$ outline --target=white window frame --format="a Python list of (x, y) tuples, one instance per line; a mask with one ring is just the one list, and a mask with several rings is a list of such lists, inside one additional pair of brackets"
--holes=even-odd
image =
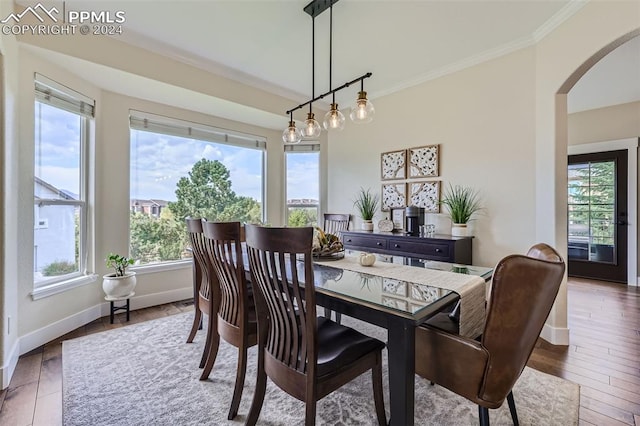
[[(129, 113), (130, 130), (139, 130), (159, 134), (199, 140), (212, 143), (229, 145), (242, 148), (255, 149), (262, 152), (262, 162), (261, 209), (262, 222), (266, 217), (266, 191), (267, 171), (266, 167), (267, 141), (266, 137), (216, 127), (209, 125), (174, 118), (137, 110), (131, 109)], [(182, 260), (178, 259), (161, 262), (132, 266), (131, 270), (139, 274), (153, 273), (187, 268), (191, 267), (192, 261), (188, 259)]]
[[(73, 273), (50, 278), (33, 283), (33, 289), (31, 296), (35, 300), (97, 281), (97, 275), (89, 272), (87, 268), (88, 263), (89, 241), (87, 222), (88, 212), (88, 199), (89, 193), (87, 168), (89, 156), (89, 142), (91, 121), (94, 115), (95, 101), (36, 72), (35, 79), (34, 126), (37, 122), (35, 107), (37, 103), (41, 103), (76, 114), (80, 117), (80, 189), (79, 200), (46, 199), (40, 198), (36, 199), (34, 193), (34, 206), (73, 206), (79, 208), (79, 260), (78, 271)], [(35, 238), (38, 217), (34, 216), (32, 229)], [(37, 143), (34, 133), (34, 145)]]
[(285, 224), (289, 224), (289, 209), (293, 207), (304, 208), (310, 208), (315, 207), (318, 224), (320, 224), (321, 220), (320, 216), (321, 212), (321, 197), (319, 191), (317, 204), (289, 204), (289, 199), (287, 179), (288, 179), (287, 173), (288, 169), (287, 160), (288, 162), (288, 155), (294, 155), (297, 153), (309, 153), (318, 152), (318, 184), (320, 190), (320, 168), (321, 154), (320, 156), (321, 147), (319, 143), (315, 142), (316, 143), (310, 143), (290, 145), (284, 145), (285, 163), (285, 178), (284, 182), (285, 194)]

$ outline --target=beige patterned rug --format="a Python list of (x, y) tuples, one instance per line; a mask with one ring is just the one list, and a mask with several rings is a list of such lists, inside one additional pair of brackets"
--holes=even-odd
[[(193, 344), (184, 344), (194, 314), (179, 314), (63, 342), (63, 420), (65, 425), (101, 426), (106, 425), (243, 425), (250, 406), (255, 380), (255, 348), (249, 351), (247, 378), (238, 416), (232, 422), (226, 419), (235, 380), (237, 349), (222, 341), (216, 363), (208, 381), (198, 381), (201, 371), (198, 367), (206, 331), (200, 330)], [(521, 425), (574, 425), (578, 424), (579, 387), (571, 382), (527, 368), (513, 390)], [(317, 425), (376, 425), (370, 374), (365, 374), (317, 403)], [(438, 386), (430, 386), (428, 382), (416, 376), (416, 425), (475, 425), (479, 424), (477, 406)], [(303, 425), (304, 405), (280, 390), (269, 381), (265, 400), (258, 423), (262, 425)], [(343, 316), (345, 324), (386, 341), (385, 330)], [(506, 402), (499, 410), (490, 410), (491, 425), (512, 425)], [(385, 402), (388, 406), (386, 355), (385, 350)]]

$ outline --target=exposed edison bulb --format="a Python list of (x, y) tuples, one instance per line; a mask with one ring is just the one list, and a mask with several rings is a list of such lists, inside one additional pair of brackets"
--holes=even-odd
[(314, 113), (309, 112), (306, 120), (305, 121), (304, 125), (301, 130), (302, 137), (307, 138), (318, 138), (321, 132), (321, 127), (317, 120), (314, 117)]
[(300, 143), (301, 139), (301, 132), (296, 128), (294, 120), (289, 122), (289, 127), (283, 131), (282, 138), (285, 144), (296, 144)]
[(345, 123), (345, 118), (343, 114), (338, 110), (338, 104), (332, 102), (331, 106), (330, 111), (326, 113), (324, 118), (323, 125), (326, 130), (343, 130)]
[(360, 91), (354, 105), (352, 105), (350, 115), (351, 120), (356, 123), (368, 123), (372, 121), (375, 114), (375, 109), (372, 103), (367, 98), (365, 91)]

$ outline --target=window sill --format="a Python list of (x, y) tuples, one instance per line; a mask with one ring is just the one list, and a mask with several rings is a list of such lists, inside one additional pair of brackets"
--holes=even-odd
[(96, 282), (98, 278), (98, 274), (90, 274), (56, 283), (43, 286), (35, 289), (31, 292), (32, 300), (37, 300), (61, 293), (82, 286)]
[(126, 269), (133, 272), (134, 272), (138, 275), (142, 275), (149, 274), (166, 271), (183, 269), (192, 268), (192, 261), (189, 259), (186, 260), (183, 260), (171, 262), (166, 262), (155, 264), (150, 264), (130, 267)]

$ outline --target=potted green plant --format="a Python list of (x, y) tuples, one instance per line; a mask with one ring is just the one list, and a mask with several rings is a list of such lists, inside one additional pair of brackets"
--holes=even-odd
[(373, 231), (373, 218), (378, 207), (379, 201), (378, 195), (371, 192), (370, 189), (365, 189), (361, 187), (354, 202), (354, 205), (358, 211), (360, 216), (363, 220), (362, 229), (368, 231)]
[(447, 209), (452, 222), (452, 236), (467, 236), (467, 224), (475, 213), (482, 209), (477, 191), (472, 188), (458, 185), (452, 186), (450, 183), (439, 204), (445, 205)]
[(115, 253), (110, 253), (105, 260), (107, 268), (113, 268), (114, 272), (107, 274), (103, 276), (103, 289), (108, 299), (117, 299), (129, 297), (131, 296), (136, 285), (136, 272), (127, 272), (126, 268), (135, 263), (134, 259), (129, 258)]

